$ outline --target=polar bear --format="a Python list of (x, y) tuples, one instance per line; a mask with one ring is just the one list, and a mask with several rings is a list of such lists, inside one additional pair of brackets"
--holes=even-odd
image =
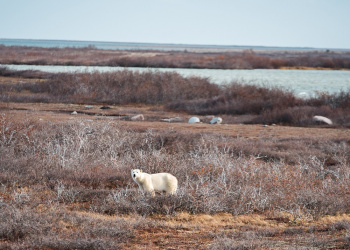
[(131, 170), (131, 175), (133, 179), (138, 185), (141, 191), (142, 190), (148, 192), (150, 192), (152, 196), (155, 196), (155, 191), (156, 191), (160, 192), (165, 191), (167, 195), (170, 194), (175, 194), (175, 193), (177, 189), (178, 182), (176, 177), (168, 173), (159, 173), (153, 174), (143, 173), (142, 170), (138, 169), (135, 169)]

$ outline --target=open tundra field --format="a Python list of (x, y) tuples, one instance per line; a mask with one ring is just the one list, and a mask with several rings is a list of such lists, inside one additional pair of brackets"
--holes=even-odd
[[(324, 92), (312, 99), (298, 99), (289, 92), (235, 83), (221, 88), (202, 78), (185, 78), (175, 73), (134, 73), (127, 71), (112, 73), (87, 73), (57, 74), (29, 71), (17, 72), (0, 67), (0, 248), (9, 249), (223, 249), (322, 249), (326, 248), (345, 249), (350, 248), (350, 92), (329, 95)], [(136, 168), (148, 173), (168, 172), (177, 177), (178, 183), (177, 194), (170, 196), (158, 194), (154, 197), (140, 192), (129, 171)], [(334, 125), (323, 125), (312, 122), (312, 115), (322, 115), (331, 118)], [(222, 124), (209, 124), (208, 115), (220, 115), (223, 119)], [(195, 114), (203, 123), (189, 124), (188, 119)], [(178, 117), (177, 122), (166, 122), (161, 120)], [(135, 120), (138, 115), (145, 119)]]
[[(228, 124), (212, 125), (207, 123), (197, 124), (187, 124), (188, 114), (165, 111), (161, 106), (110, 106), (110, 109), (101, 110), (99, 105), (90, 106), (73, 104), (0, 103), (0, 207), (0, 248), (92, 249), (197, 248), (201, 249), (328, 248), (345, 249), (350, 246), (350, 129), (339, 127), (301, 127)], [(140, 193), (130, 174), (130, 169), (140, 168), (146, 173), (168, 172), (176, 176), (179, 182), (179, 190), (175, 196), (157, 195), (153, 197)], [(181, 117), (183, 121), (175, 123), (161, 122), (160, 118)], [(143, 113), (145, 121), (131, 121), (128, 117)]]

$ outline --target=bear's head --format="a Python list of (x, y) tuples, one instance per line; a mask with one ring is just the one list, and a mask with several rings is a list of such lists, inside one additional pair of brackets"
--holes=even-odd
[(132, 170), (131, 171), (131, 175), (134, 180), (139, 179), (141, 177), (142, 171), (143, 170), (138, 169), (134, 169)]

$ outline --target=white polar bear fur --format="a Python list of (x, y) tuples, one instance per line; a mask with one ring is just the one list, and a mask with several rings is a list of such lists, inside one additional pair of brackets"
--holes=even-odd
[(171, 195), (176, 193), (178, 182), (176, 177), (168, 173), (159, 173), (153, 174), (143, 173), (142, 170), (138, 169), (134, 169), (132, 170), (131, 171), (131, 175), (133, 179), (138, 185), (141, 191), (142, 190), (151, 193), (152, 196), (155, 196), (155, 191), (160, 192), (161, 192), (165, 191), (167, 195), (171, 194)]

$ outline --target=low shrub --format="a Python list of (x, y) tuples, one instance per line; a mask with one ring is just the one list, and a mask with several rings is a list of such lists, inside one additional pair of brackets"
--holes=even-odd
[[(239, 214), (283, 208), (296, 214), (303, 213), (315, 218), (322, 215), (348, 211), (350, 205), (345, 198), (349, 175), (347, 165), (349, 161), (349, 146), (342, 141), (318, 140), (306, 140), (261, 139), (251, 141), (247, 139), (213, 134), (195, 134), (161, 131), (131, 131), (116, 124), (69, 123), (64, 125), (35, 124), (31, 123), (17, 124), (3, 118), (1, 122), (0, 147), (1, 183), (7, 187), (20, 185), (20, 188), (40, 186), (45, 183), (45, 189), (49, 190), (50, 198), (66, 205), (79, 203), (98, 212), (111, 214), (138, 213), (142, 215), (161, 214), (170, 215), (180, 211), (213, 214), (223, 212)], [(147, 173), (169, 172), (176, 176), (181, 184), (177, 196), (171, 197), (149, 197), (137, 192), (136, 185), (130, 177), (130, 171), (134, 168), (141, 168)], [(36, 195), (26, 191), (14, 190), (11, 194), (12, 200), (19, 204), (28, 204)], [(172, 140), (173, 136), (179, 139)], [(336, 189), (337, 196), (333, 194)]]
[[(28, 249), (36, 246), (51, 248), (74, 248), (87, 247), (106, 248), (121, 247), (135, 237), (135, 230), (145, 228), (139, 219), (143, 217), (159, 215), (171, 216), (183, 212), (191, 214), (212, 214), (229, 213), (235, 215), (278, 211), (287, 212), (290, 216), (288, 223), (297, 223), (301, 220), (313, 220), (325, 215), (349, 213), (350, 204), (348, 199), (350, 150), (349, 144), (345, 140), (319, 139), (286, 139), (261, 137), (250, 140), (235, 136), (204, 133), (195, 133), (160, 130), (132, 130), (116, 123), (74, 121), (60, 124), (38, 123), (32, 121), (16, 122), (5, 115), (0, 118), (0, 245), (5, 247), (21, 244)], [(139, 191), (130, 174), (130, 169), (141, 168), (147, 173), (170, 172), (179, 179), (179, 190), (175, 196), (156, 195), (152, 197)], [(245, 238), (236, 246), (263, 246), (265, 241), (253, 241)], [(128, 215), (138, 218), (135, 223), (126, 222), (119, 216)], [(214, 240), (213, 247), (223, 241), (233, 243), (230, 237)], [(260, 240), (263, 235), (257, 235), (253, 239)]]
[(175, 101), (169, 104), (167, 107), (172, 110), (183, 111), (193, 114), (199, 114), (203, 115), (208, 114), (222, 114), (231, 115), (254, 114), (259, 114), (271, 111), (277, 108), (284, 109), (299, 105), (304, 101), (295, 97), (292, 92), (284, 91), (277, 88), (270, 88), (247, 84), (232, 83), (223, 87), (221, 94), (217, 96), (213, 95), (212, 98), (186, 101), (180, 100)]
[[(46, 97), (47, 102), (92, 103), (121, 104), (139, 103), (148, 104), (163, 104), (178, 99), (189, 100), (187, 99), (208, 98), (213, 95), (217, 95), (220, 91), (218, 86), (209, 82), (207, 79), (196, 77), (185, 78), (177, 73), (148, 72), (141, 73), (125, 70), (121, 71), (102, 73), (97, 72), (89, 73), (66, 73), (52, 74), (43, 81), (15, 84), (17, 85), (1, 84), (0, 87), (5, 95), (1, 96), (2, 100), (11, 101), (35, 101), (39, 94)], [(29, 92), (28, 99), (23, 100), (23, 95), (15, 96), (13, 92), (19, 93), (24, 92)], [(6, 92), (11, 93), (6, 96)]]
[(104, 73), (94, 72), (90, 73), (86, 72), (50, 74), (46, 75), (41, 72), (14, 72), (4, 68), (0, 71), (5, 75), (17, 74), (26, 76), (31, 75), (41, 78), (39, 80), (14, 84), (0, 84), (0, 100), (4, 101), (25, 102), (52, 102), (75, 103), (99, 103), (119, 105), (132, 104), (157, 104), (164, 105), (168, 110), (182, 112), (197, 115), (224, 115), (228, 116), (249, 115), (256, 116), (245, 122), (250, 123), (278, 124), (300, 126), (313, 126), (312, 119), (313, 115), (323, 115), (333, 120), (335, 125), (350, 126), (350, 91), (343, 91), (334, 94), (320, 93), (315, 97), (308, 99), (295, 98), (293, 92), (274, 87), (266, 87), (247, 84), (233, 83), (221, 86), (211, 83), (208, 79), (196, 77), (183, 77), (177, 73), (163, 72), (133, 72), (128, 70)]
[(27, 207), (23, 208), (17, 208), (7, 205), (1, 207), (0, 214), (1, 219), (0, 226), (0, 240), (3, 240), (0, 245), (5, 242), (16, 244), (19, 243), (24, 247), (29, 248), (43, 248), (66, 249), (78, 248), (80, 249), (93, 248), (112, 249), (119, 248), (121, 243), (127, 242), (134, 237), (134, 225), (122, 219), (117, 218), (113, 219), (96, 218), (87, 214), (81, 215), (77, 213), (73, 213), (61, 208), (51, 208), (51, 210), (39, 213), (33, 209)]

